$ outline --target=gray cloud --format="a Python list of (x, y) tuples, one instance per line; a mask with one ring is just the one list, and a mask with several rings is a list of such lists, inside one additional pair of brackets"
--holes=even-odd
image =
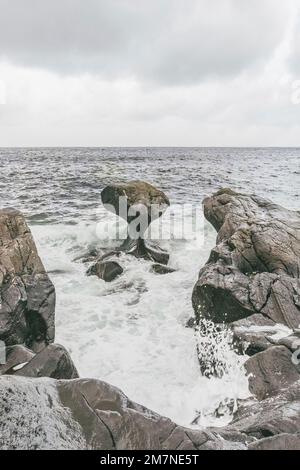
[(46, 68), (60, 73), (79, 74), (87, 72), (110, 78), (134, 77), (141, 81), (146, 80), (168, 85), (175, 84), (197, 83), (209, 76), (219, 77), (232, 76), (260, 61), (266, 60), (281, 41), (286, 26), (288, 9), (281, 0), (176, 0), (0, 0), (0, 57), (17, 64)]

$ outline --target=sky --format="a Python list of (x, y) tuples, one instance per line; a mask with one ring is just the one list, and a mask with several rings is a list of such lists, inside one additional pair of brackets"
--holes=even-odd
[(0, 146), (279, 146), (300, 146), (300, 0), (33, 0), (0, 0)]

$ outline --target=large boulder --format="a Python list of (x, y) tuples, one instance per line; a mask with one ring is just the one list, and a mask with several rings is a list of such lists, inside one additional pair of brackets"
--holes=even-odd
[(71, 449), (118, 450), (217, 450), (231, 449), (235, 450), (260, 449), (300, 449), (299, 435), (300, 423), (300, 381), (296, 382), (275, 398), (271, 397), (261, 402), (247, 404), (239, 409), (230, 425), (221, 428), (191, 429), (177, 425), (169, 419), (133, 402), (117, 388), (101, 381), (89, 379), (80, 379), (68, 381), (43, 378), (34, 379), (12, 376), (0, 376), (0, 449)]
[[(162, 264), (168, 264), (169, 258), (168, 253), (156, 244), (145, 239), (145, 232), (150, 224), (164, 213), (170, 204), (168, 197), (161, 191), (150, 184), (142, 181), (132, 181), (127, 183), (111, 184), (103, 189), (101, 195), (102, 202), (106, 209), (121, 217), (128, 222), (127, 233), (127, 237), (122, 244), (117, 250), (136, 257), (156, 262)], [(105, 257), (110, 255), (108, 252)]]
[(54, 330), (55, 294), (54, 286), (49, 278), (39, 257), (33, 238), (22, 214), (16, 210), (6, 209), (0, 211), (0, 340), (5, 342), (6, 346), (23, 344), (37, 353), (54, 340)]
[(116, 450), (165, 450), (246, 449), (246, 442), (254, 442), (240, 432), (221, 430), (217, 432), (208, 430), (195, 430), (184, 428), (130, 400), (118, 389), (103, 382), (91, 379), (64, 381), (58, 381), (50, 379), (31, 379), (13, 376), (1, 376), (0, 381), (0, 449), (79, 449)]
[[(147, 225), (157, 218), (160, 217), (170, 204), (169, 200), (165, 194), (147, 182), (139, 181), (132, 181), (127, 183), (111, 184), (104, 188), (101, 194), (101, 198), (104, 205), (107, 209), (124, 218), (129, 223), (133, 221), (142, 210), (144, 210), (147, 217)], [(123, 200), (124, 206), (121, 205)]]
[(106, 282), (110, 282), (117, 278), (118, 277), (123, 273), (123, 268), (115, 261), (109, 260), (111, 261), (104, 261), (98, 260), (88, 268), (87, 275), (90, 276), (96, 276), (100, 279), (104, 280)]
[(212, 251), (208, 262), (201, 270), (193, 292), (193, 306), (198, 320), (202, 317), (208, 318), (218, 323), (230, 323), (255, 314), (259, 314), (275, 323), (281, 323), (291, 328), (297, 328), (300, 323), (300, 212), (287, 210), (260, 197), (241, 194), (224, 189), (203, 201), (205, 216), (218, 232), (216, 246)]

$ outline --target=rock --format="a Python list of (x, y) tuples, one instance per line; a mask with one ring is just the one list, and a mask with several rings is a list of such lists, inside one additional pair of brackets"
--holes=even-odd
[(79, 377), (78, 373), (67, 350), (64, 347), (57, 344), (51, 344), (37, 354), (22, 368), (13, 373), (14, 375), (28, 377), (48, 377), (56, 379), (74, 379)]
[(54, 340), (54, 329), (55, 293), (54, 287), (48, 276), (40, 259), (32, 236), (23, 216), (20, 212), (10, 209), (0, 210), (0, 339), (8, 346), (23, 344), (36, 352), (42, 349)]
[(151, 265), (151, 271), (157, 274), (161, 274), (161, 275), (165, 274), (169, 274), (175, 272), (175, 269), (165, 266), (161, 264), (156, 264), (158, 263)]
[(149, 225), (163, 214), (170, 204), (166, 195), (161, 191), (146, 182), (138, 181), (133, 181), (128, 183), (110, 185), (104, 188), (101, 194), (102, 201), (106, 209), (116, 214), (124, 219), (128, 222), (127, 238), (117, 250), (136, 257), (154, 261), (161, 264), (168, 264), (169, 258), (169, 254), (155, 244), (145, 239), (144, 235)]
[[(276, 436), (283, 434), (289, 434), (298, 437), (300, 426), (300, 381), (297, 381), (284, 390), (282, 390), (280, 394), (275, 397), (271, 397), (265, 400), (249, 406), (239, 408), (232, 423), (226, 427), (227, 431), (241, 432), (246, 435), (255, 439), (255, 441)], [(278, 449), (284, 450), (286, 448), (280, 446), (280, 441), (278, 440)], [(281, 445), (286, 444), (281, 441)]]
[(292, 353), (284, 346), (273, 346), (265, 351), (258, 353), (246, 361), (245, 368), (249, 375), (249, 389), (260, 401), (268, 397), (277, 395), (279, 391), (294, 383), (300, 379), (300, 366), (293, 364), (292, 357)]
[(299, 279), (300, 265), (300, 212), (287, 210), (269, 201), (256, 196), (245, 195), (228, 190), (222, 190), (204, 200), (204, 212), (206, 217), (218, 231), (217, 245), (212, 251), (208, 262), (201, 270), (193, 292), (193, 305), (197, 318), (206, 317), (218, 323), (230, 323), (255, 314), (260, 314), (276, 323), (281, 323), (291, 328), (297, 328), (300, 323), (300, 311), (299, 307), (300, 283)]
[[(127, 183), (113, 184), (104, 188), (101, 194), (102, 203), (109, 210), (123, 218), (130, 224), (135, 219), (141, 208), (144, 208), (147, 219), (146, 228), (154, 220), (163, 214), (170, 204), (169, 200), (164, 193), (148, 183), (141, 181), (132, 181)], [(120, 205), (120, 198), (123, 198), (125, 204), (123, 213)]]
[(95, 275), (106, 282), (111, 282), (123, 273), (123, 269), (117, 262), (113, 261), (98, 261), (90, 267), (87, 272), (87, 276)]
[(300, 433), (294, 434), (283, 433), (278, 435), (259, 440), (249, 445), (249, 450), (300, 450)]
[(247, 318), (234, 322), (230, 325), (233, 332), (233, 343), (237, 352), (240, 354), (246, 354), (250, 356), (263, 351), (272, 346), (270, 335), (275, 335), (278, 331), (274, 322), (260, 314), (255, 314)]
[(22, 345), (17, 345), (6, 348), (6, 362), (0, 366), (0, 375), (7, 374), (14, 374), (14, 368), (27, 363), (35, 356), (35, 353)]
[(216, 431), (187, 429), (177, 425), (167, 418), (161, 416), (129, 400), (120, 390), (101, 381), (86, 379), (68, 381), (47, 379), (34, 379), (12, 376), (2, 376), (1, 380), (0, 395), (0, 449), (71, 449), (118, 450), (167, 450), (246, 449), (246, 441), (254, 441), (240, 432), (221, 430)]
[(129, 238), (120, 246), (119, 250), (127, 254), (135, 256), (135, 257), (147, 260), (154, 261), (161, 264), (167, 265), (169, 261), (169, 255), (166, 251), (161, 248), (156, 244), (150, 242), (143, 239), (133, 240)]

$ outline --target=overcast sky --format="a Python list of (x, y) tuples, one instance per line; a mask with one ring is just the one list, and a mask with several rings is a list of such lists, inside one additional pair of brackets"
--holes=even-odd
[(0, 0), (0, 107), (0, 146), (232, 146), (300, 146), (300, 0)]

